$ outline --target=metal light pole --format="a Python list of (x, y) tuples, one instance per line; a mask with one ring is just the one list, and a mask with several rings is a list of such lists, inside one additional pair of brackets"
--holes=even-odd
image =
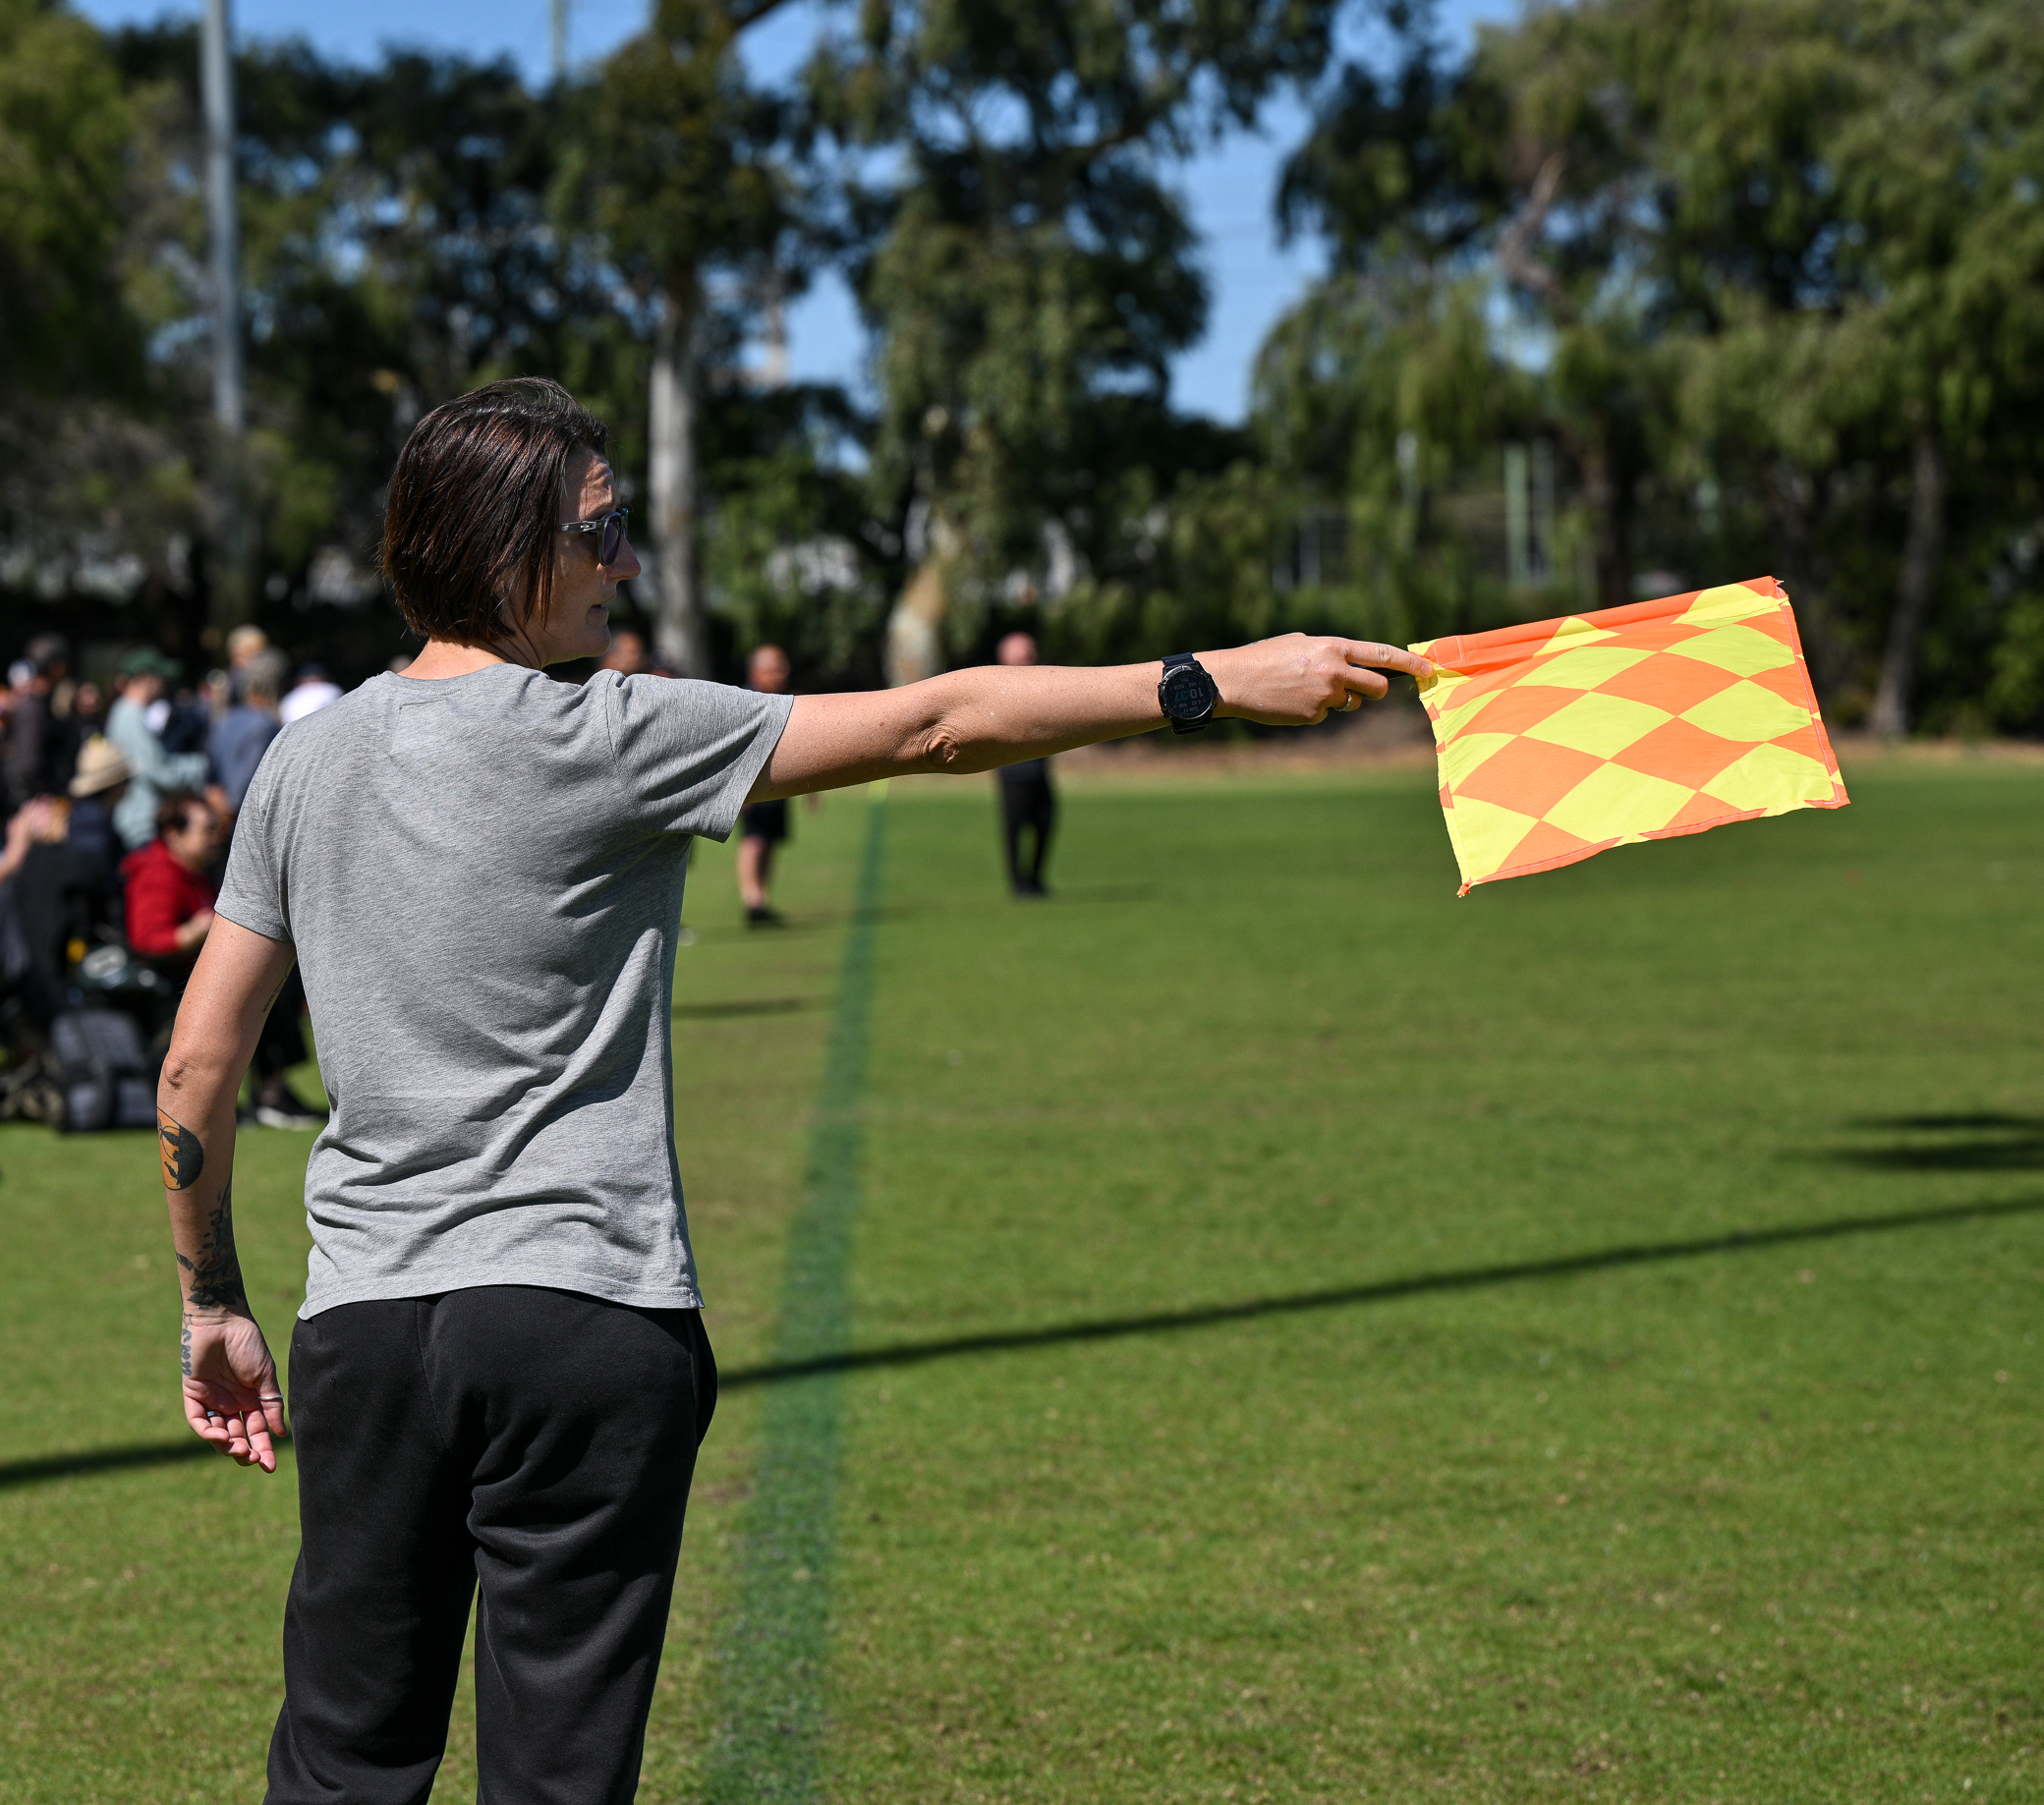
[(252, 603), (242, 444), (245, 422), (239, 281), (232, 44), (229, 0), (205, 0), (201, 35), (201, 82), (206, 142), (206, 194), (209, 229), (213, 346), (213, 399), (216, 429), (215, 479), (219, 560), (210, 612), (213, 627), (223, 632), (251, 617)]
[(552, 77), (557, 87), (565, 83), (568, 71), (568, 51), (569, 0), (551, 0), (550, 13)]

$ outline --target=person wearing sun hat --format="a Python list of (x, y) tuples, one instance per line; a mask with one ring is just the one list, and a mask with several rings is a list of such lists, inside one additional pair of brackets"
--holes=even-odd
[(102, 862), (109, 874), (117, 868), (123, 850), (113, 825), (113, 812), (125, 796), (132, 776), (126, 758), (103, 735), (94, 735), (81, 748), (75, 771), (67, 790), (72, 799), (66, 840)]
[(109, 713), (105, 736), (129, 766), (130, 786), (113, 813), (114, 825), (125, 848), (138, 850), (155, 839), (157, 806), (166, 792), (202, 786), (207, 778), (208, 759), (204, 753), (169, 754), (148, 724), (147, 709), (181, 673), (181, 665), (146, 646), (124, 656), (117, 670), (118, 697)]

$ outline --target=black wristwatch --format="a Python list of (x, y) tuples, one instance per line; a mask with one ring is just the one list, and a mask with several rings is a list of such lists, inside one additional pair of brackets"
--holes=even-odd
[(1203, 731), (1211, 721), (1220, 699), (1219, 687), (1190, 652), (1165, 656), (1158, 694), (1162, 711), (1171, 723), (1174, 732), (1181, 734)]

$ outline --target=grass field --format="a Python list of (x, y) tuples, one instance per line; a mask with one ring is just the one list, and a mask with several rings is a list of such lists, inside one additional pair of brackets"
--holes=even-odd
[[(2043, 770), (1984, 761), (1849, 769), (1855, 805), (1637, 849), (1454, 900), (1454, 872), (1427, 777), (1411, 770), (1073, 783), (1049, 905), (1013, 904), (997, 884), (992, 798), (978, 782), (893, 786), (870, 914), (858, 912), (872, 803), (850, 794), (797, 820), (781, 936), (741, 932), (724, 850), (703, 848), (678, 989), (679, 1143), (726, 1391), (701, 1469), (642, 1799), (844, 1802), (2044, 1799), (2038, 1307), (2044, 1300)], [(258, 1797), (294, 1530), (290, 1463), (270, 1482), (175, 1450), (175, 1302), (147, 1137), (72, 1142), (0, 1128), (0, 1801), (161, 1801)], [(246, 1139), (236, 1192), (252, 1287), (279, 1343), (300, 1292), (302, 1136)], [(436, 1798), (474, 1796), (461, 1713)]]

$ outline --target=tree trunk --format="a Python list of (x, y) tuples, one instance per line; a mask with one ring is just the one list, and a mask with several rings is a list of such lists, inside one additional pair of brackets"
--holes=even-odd
[(1623, 606), (1633, 601), (1630, 562), (1630, 529), (1631, 503), (1629, 471), (1623, 471), (1608, 443), (1589, 448), (1583, 458), (1586, 498), (1591, 508), (1598, 608)]
[(1869, 725), (1876, 734), (1897, 738), (1906, 731), (1918, 642), (1932, 596), (1946, 533), (1946, 476), (1942, 450), (1935, 427), (1926, 421), (1919, 424), (1914, 437), (1908, 525), (1894, 610)]
[(934, 544), (911, 577), (890, 615), (887, 628), (885, 666), (888, 685), (896, 687), (932, 676), (941, 669), (941, 629), (947, 602), (938, 551)]
[(697, 522), (697, 376), (693, 298), (670, 292), (662, 301), (652, 370), (650, 401), (650, 513), (655, 563), (654, 644), (657, 660), (681, 677), (709, 676), (708, 650), (701, 606)]
[(1820, 489), (1807, 473), (1784, 458), (1770, 470), (1767, 492), (1775, 541), (1782, 563), (1778, 572), (1788, 588), (1819, 703), (1828, 709), (1854, 675), (1853, 650), (1842, 632), (1831, 597), (1830, 565), (1817, 551), (1813, 526), (1822, 505)]

